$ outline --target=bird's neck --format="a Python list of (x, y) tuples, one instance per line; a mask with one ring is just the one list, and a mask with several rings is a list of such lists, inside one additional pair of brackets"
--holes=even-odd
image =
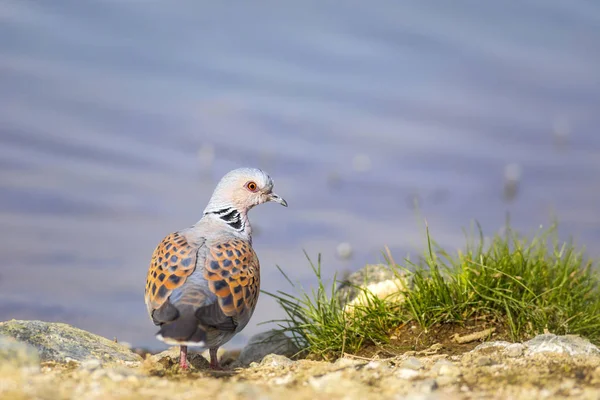
[(230, 206), (225, 206), (225, 207), (209, 211), (205, 211), (204, 216), (209, 216), (220, 221), (246, 239), (251, 242), (252, 229), (246, 211), (241, 211), (234, 207)]

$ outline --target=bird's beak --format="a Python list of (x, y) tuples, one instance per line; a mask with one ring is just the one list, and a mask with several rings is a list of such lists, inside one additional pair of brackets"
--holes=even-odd
[(272, 193), (268, 195), (269, 202), (270, 201), (276, 202), (278, 203), (285, 207), (289, 206), (288, 205), (287, 202), (283, 198), (278, 195), (274, 193)]

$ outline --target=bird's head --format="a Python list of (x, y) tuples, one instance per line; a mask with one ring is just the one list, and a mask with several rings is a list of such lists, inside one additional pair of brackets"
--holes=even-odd
[(246, 213), (250, 209), (259, 204), (272, 201), (287, 207), (287, 202), (278, 195), (273, 192), (273, 181), (271, 177), (262, 170), (254, 168), (241, 168), (230, 171), (222, 178), (216, 187), (204, 213), (213, 212), (229, 207), (233, 207), (240, 212)]

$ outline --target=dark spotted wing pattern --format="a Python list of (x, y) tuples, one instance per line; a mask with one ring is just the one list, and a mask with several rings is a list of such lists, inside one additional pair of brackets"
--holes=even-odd
[(219, 307), (225, 315), (232, 317), (240, 316), (245, 310), (252, 311), (258, 299), (260, 285), (259, 266), (259, 261), (250, 244), (246, 241), (238, 239), (234, 239), (212, 246), (207, 257), (204, 277), (208, 282), (210, 290), (217, 296)]
[(147, 276), (145, 295), (145, 301), (150, 313), (164, 304), (167, 299), (173, 290), (181, 286), (194, 270), (196, 265), (197, 250), (197, 246), (191, 246), (183, 236), (178, 233), (172, 233), (164, 238), (158, 245), (154, 251), (151, 261)]

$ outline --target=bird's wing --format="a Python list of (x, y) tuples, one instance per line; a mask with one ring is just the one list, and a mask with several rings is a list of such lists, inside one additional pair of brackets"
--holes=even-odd
[(150, 315), (154, 320), (153, 313), (164, 305), (168, 307), (167, 300), (173, 291), (183, 285), (188, 277), (193, 273), (196, 267), (197, 256), (199, 245), (190, 244), (184, 236), (176, 232), (165, 237), (154, 250), (147, 275), (145, 294), (145, 301)]
[[(249, 318), (257, 303), (260, 285), (259, 262), (255, 252), (247, 241), (236, 238), (221, 242), (209, 247), (206, 258), (203, 274), (208, 284), (208, 288), (217, 298), (215, 303), (218, 307), (205, 308), (211, 313), (204, 313), (202, 307), (195, 313), (201, 321), (210, 315), (214, 316), (219, 315), (235, 320)], [(220, 317), (216, 319), (224, 319)]]

